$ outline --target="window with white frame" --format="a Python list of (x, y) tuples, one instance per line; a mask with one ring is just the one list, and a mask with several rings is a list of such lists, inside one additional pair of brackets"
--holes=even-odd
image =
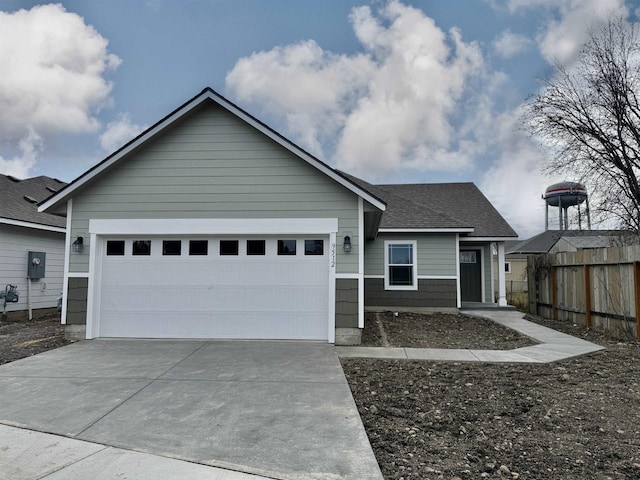
[(394, 290), (417, 290), (418, 286), (417, 277), (417, 263), (416, 261), (417, 241), (406, 241), (385, 241), (385, 289)]

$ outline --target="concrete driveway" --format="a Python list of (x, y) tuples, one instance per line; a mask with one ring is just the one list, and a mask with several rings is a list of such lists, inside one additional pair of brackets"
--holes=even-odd
[(55, 434), (117, 448), (228, 469), (230, 479), (232, 472), (244, 472), (277, 479), (377, 479), (382, 478), (333, 346), (321, 343), (302, 342), (178, 341), (148, 340), (90, 340), (0, 366), (0, 424)]

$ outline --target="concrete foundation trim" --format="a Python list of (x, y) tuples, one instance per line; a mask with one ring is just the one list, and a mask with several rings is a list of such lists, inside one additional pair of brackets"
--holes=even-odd
[(86, 339), (86, 325), (68, 324), (65, 327), (65, 339), (72, 341), (77, 341)]
[(378, 278), (365, 278), (365, 306), (374, 305), (380, 307), (410, 307), (414, 312), (416, 307), (425, 308), (457, 308), (457, 284), (455, 279), (418, 279), (418, 290), (384, 290), (384, 279)]
[(362, 341), (362, 329), (356, 328), (336, 328), (335, 335), (335, 345), (339, 346), (360, 345)]

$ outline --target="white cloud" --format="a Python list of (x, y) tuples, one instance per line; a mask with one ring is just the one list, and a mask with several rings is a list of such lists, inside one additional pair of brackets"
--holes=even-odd
[(562, 1), (552, 0), (510, 0), (509, 7), (512, 12), (525, 9), (544, 8), (552, 15), (536, 39), (542, 56), (550, 63), (558, 62), (562, 64), (570, 63), (587, 39), (589, 28), (604, 23), (609, 16), (628, 16), (628, 11), (623, 0), (566, 0)]
[(130, 141), (147, 128), (147, 125), (142, 126), (132, 123), (128, 113), (120, 113), (114, 121), (109, 123), (99, 139), (101, 147), (108, 152), (112, 152), (121, 147), (125, 144)]
[(368, 6), (355, 8), (350, 17), (356, 35), (363, 47), (365, 53), (356, 55), (337, 55), (325, 51), (313, 41), (309, 41), (257, 53), (238, 61), (227, 77), (227, 88), (235, 100), (260, 108), (269, 116), (285, 117), (287, 133), (304, 147), (324, 158), (332, 158), (337, 166), (358, 174), (375, 172), (379, 173), (408, 166), (423, 171), (437, 169), (458, 169), (470, 164), (472, 150), (451, 125), (451, 116), (455, 114), (457, 103), (467, 92), (467, 86), (483, 69), (483, 59), (478, 45), (462, 41), (461, 33), (453, 28), (447, 35), (419, 10), (392, 0), (374, 14)]
[(0, 145), (16, 150), (17, 139), (24, 137), (31, 127), (35, 134), (46, 138), (47, 134), (96, 132), (100, 126), (95, 114), (108, 103), (112, 85), (104, 77), (107, 72), (116, 68), (120, 63), (120, 59), (107, 51), (108, 41), (76, 14), (68, 12), (60, 4), (49, 4), (9, 13), (0, 11), (0, 112)]
[(24, 137), (20, 139), (17, 146), (20, 153), (9, 160), (5, 159), (0, 155), (0, 172), (6, 175), (11, 175), (18, 178), (28, 178), (30, 169), (35, 165), (39, 153), (41, 152), (43, 145), (42, 139), (31, 126), (27, 126), (27, 132)]
[[(545, 204), (541, 197), (549, 185), (563, 180), (563, 178), (545, 176), (540, 169), (544, 159), (544, 154), (533, 141), (518, 127), (520, 120), (520, 111), (516, 109), (493, 118), (491, 140), (496, 154), (494, 163), (487, 169), (479, 182), (479, 186), (492, 203), (522, 238), (528, 238), (544, 230)], [(557, 219), (550, 214), (550, 228), (557, 228)]]
[(506, 30), (499, 35), (493, 42), (493, 46), (498, 55), (506, 59), (514, 57), (520, 53), (527, 50), (533, 42), (530, 39), (523, 35), (515, 34), (509, 30)]

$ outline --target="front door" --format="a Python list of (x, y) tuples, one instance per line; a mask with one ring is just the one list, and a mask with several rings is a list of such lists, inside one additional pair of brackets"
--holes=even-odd
[(482, 302), (482, 285), (481, 266), (480, 251), (476, 250), (460, 250), (460, 271), (461, 293), (461, 302)]

